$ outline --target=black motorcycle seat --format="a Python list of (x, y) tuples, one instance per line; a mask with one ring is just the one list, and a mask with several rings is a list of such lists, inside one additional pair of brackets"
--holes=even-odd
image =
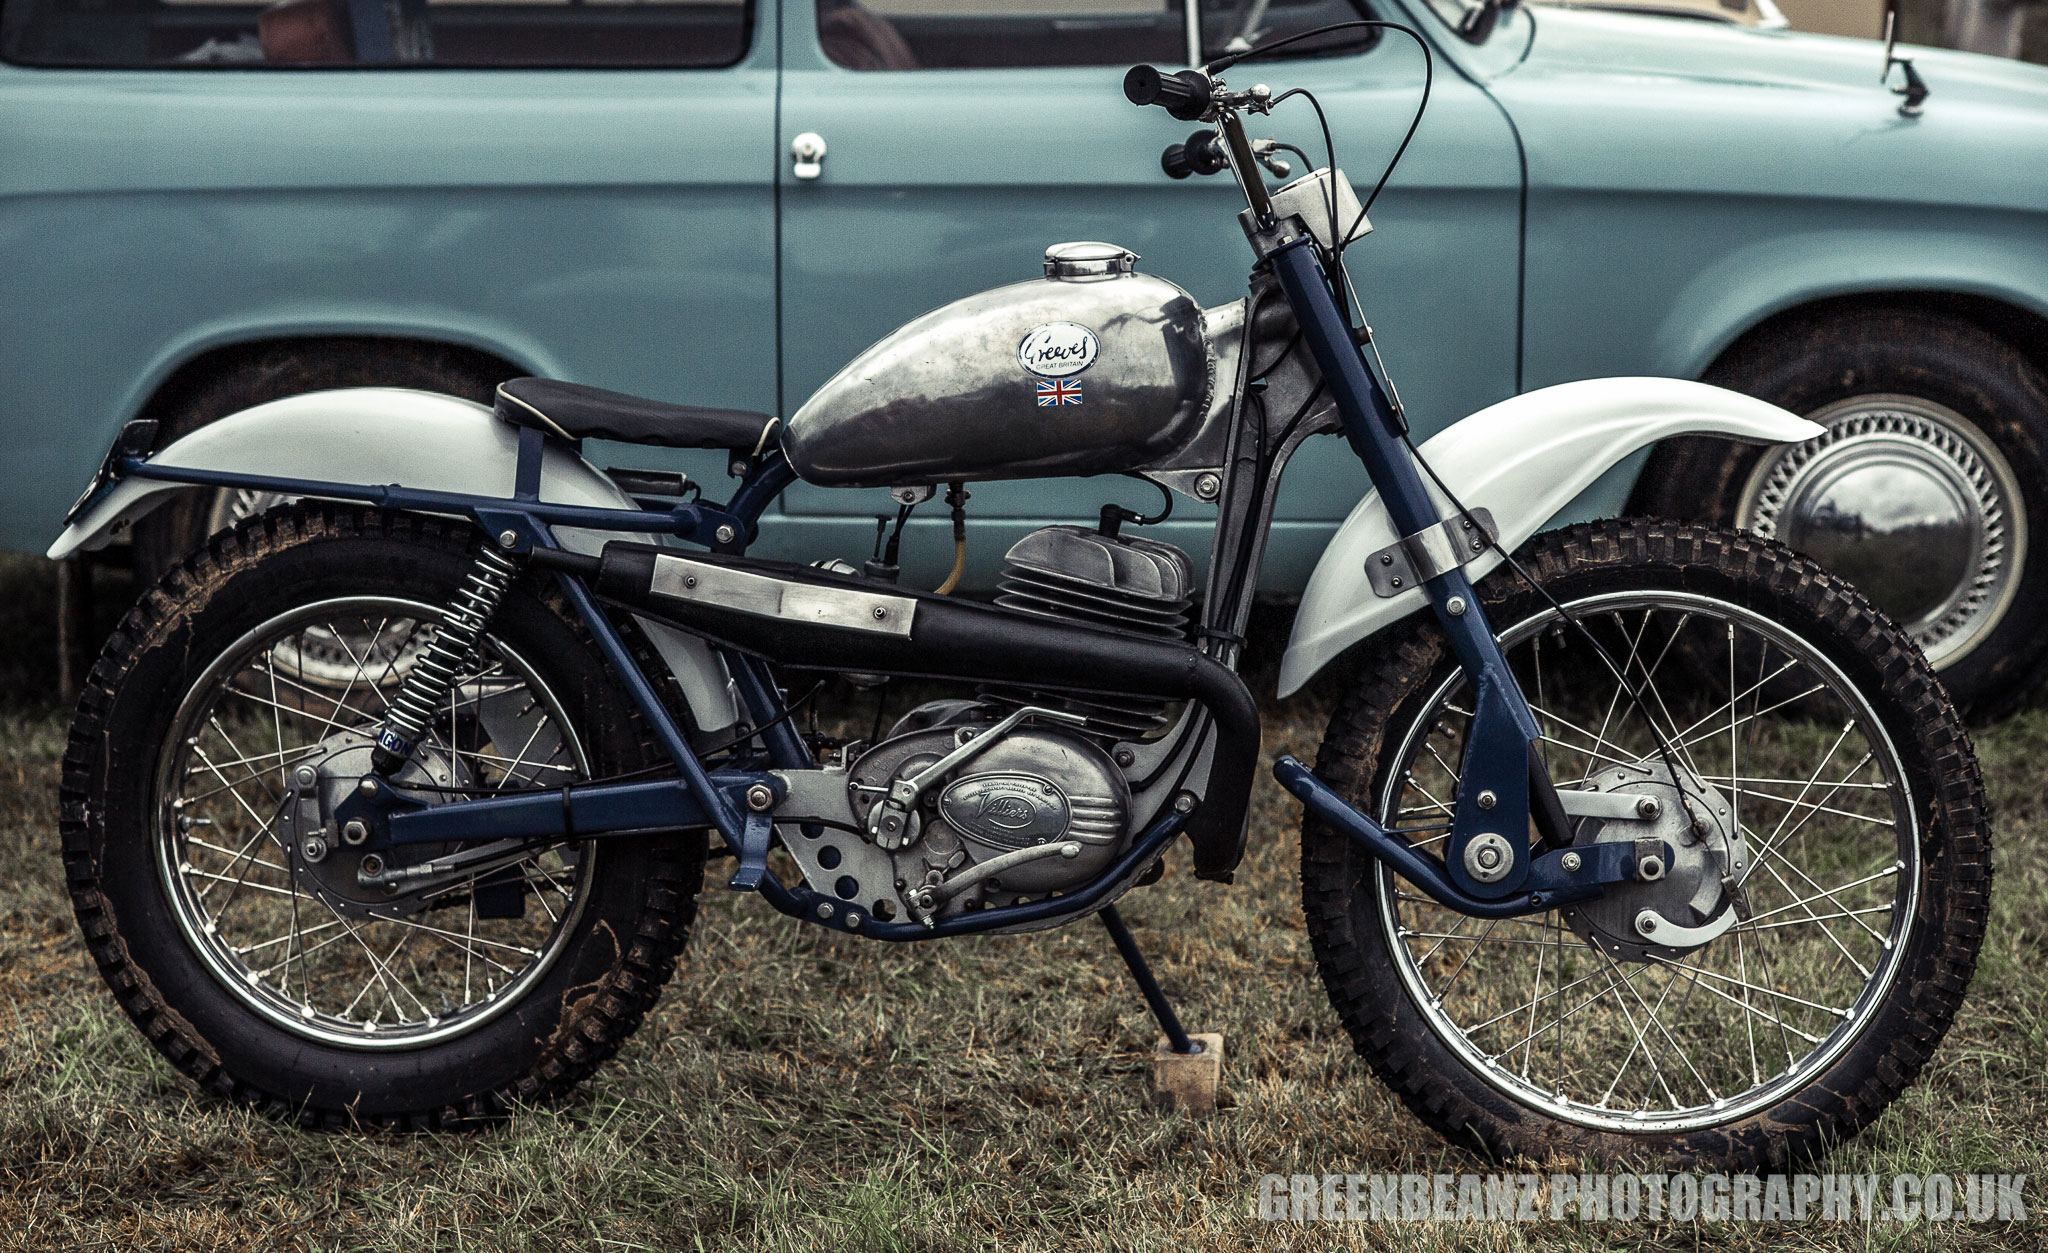
[(608, 390), (555, 380), (528, 377), (506, 381), (497, 387), (494, 410), (499, 419), (569, 440), (596, 438), (663, 447), (723, 449), (751, 454), (767, 442), (779, 420), (767, 414), (658, 402)]

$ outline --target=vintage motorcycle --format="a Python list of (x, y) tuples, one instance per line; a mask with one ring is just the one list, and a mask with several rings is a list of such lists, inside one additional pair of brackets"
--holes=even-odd
[[(50, 555), (101, 546), (179, 490), (228, 487), (294, 498), (216, 537), (139, 599), (90, 674), (63, 763), (62, 852), (80, 926), (120, 1004), (168, 1060), (213, 1092), (314, 1125), (445, 1126), (565, 1092), (621, 1046), (674, 970), (715, 831), (729, 885), (808, 925), (893, 943), (1104, 919), (1175, 1050), (1190, 1042), (1113, 908), (1184, 836), (1195, 876), (1228, 884), (1242, 856), (1261, 742), (1258, 707), (1236, 668), (1281, 472), (1311, 435), (1341, 433), (1375, 486), (1343, 523), (1308, 582), (1278, 676), (1283, 696), (1346, 654), (1344, 689), (1315, 768), (1282, 756), (1273, 772), (1303, 804), (1302, 901), (1321, 978), (1358, 1051), (1418, 1116), (1457, 1143), (1515, 1156), (1591, 1155), (1740, 1169), (1787, 1161), (1857, 1132), (1908, 1085), (1944, 1035), (1969, 983), (1988, 910), (1990, 827), (1968, 735), (1920, 651), (1853, 588), (1778, 544), (1732, 530), (1633, 518), (1536, 531), (1623, 457), (1674, 435), (1800, 442), (1821, 429), (1764, 402), (1689, 381), (1622, 377), (1552, 386), (1490, 406), (1415, 447), (1343, 272), (1343, 250), (1371, 226), (1336, 161), (1272, 190), (1243, 123), (1298, 93), (1229, 89), (1221, 72), (1266, 48), (1179, 73), (1133, 68), (1125, 94), (1206, 128), (1164, 155), (1170, 174), (1233, 173), (1255, 262), (1247, 298), (1207, 310), (1111, 244), (1055, 245), (1042, 276), (938, 308), (869, 348), (788, 418), (665, 404), (551, 380), (505, 382), (492, 409), (449, 397), (380, 388), (308, 394), (254, 407), (158, 448), (151, 422), (128, 425)], [(901, 586), (893, 547), (911, 510), (945, 487), (958, 539), (971, 481), (1127, 474), (1216, 511), (1207, 576), (1128, 508), (1031, 533), (1009, 549), (994, 604)], [(865, 567), (749, 559), (765, 507), (796, 482), (894, 490), (896, 533)], [(959, 694), (925, 701), (870, 738), (842, 743), (803, 730), (783, 680), (803, 670), (948, 681)], [(737, 485), (722, 505), (676, 474), (599, 472), (578, 451), (593, 437), (727, 452)]]

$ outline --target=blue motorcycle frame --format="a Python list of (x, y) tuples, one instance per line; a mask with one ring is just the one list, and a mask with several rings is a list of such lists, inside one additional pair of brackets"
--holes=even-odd
[[(436, 864), (453, 866), (554, 842), (688, 828), (715, 828), (738, 859), (729, 887), (759, 892), (778, 911), (818, 926), (897, 942), (1052, 924), (1101, 909), (1187, 827), (1196, 807), (1169, 806), (1136, 834), (1126, 851), (1084, 888), (1044, 899), (919, 922), (887, 920), (802, 884), (785, 884), (766, 865), (786, 781), (776, 773), (816, 766), (764, 661), (731, 648), (718, 649), (765, 751), (745, 759), (751, 768), (707, 768), (593, 593), (594, 560), (565, 552), (557, 529), (671, 536), (725, 556), (740, 557), (758, 533), (761, 514), (798, 477), (773, 446), (748, 459), (738, 489), (723, 506), (636, 496), (637, 510), (543, 502), (539, 497), (548, 436), (520, 429), (514, 491), (509, 497), (254, 474), (167, 464), (148, 455), (154, 423), (134, 423), (67, 521), (87, 515), (125, 479), (363, 502), (386, 509), (468, 517), (508, 555), (554, 572), (566, 597), (679, 773), (669, 780), (579, 783), (560, 789), (429, 805), (392, 795), (359, 802), (380, 843), (460, 846)], [(1414, 850), (1400, 832), (1359, 811), (1291, 756), (1275, 763), (1276, 778), (1318, 818), (1337, 827), (1387, 867), (1451, 910), (1487, 920), (1540, 912), (1599, 896), (1607, 884), (1653, 875), (1644, 862), (1673, 855), (1661, 841), (1595, 844), (1567, 852), (1569, 819), (1535, 749), (1541, 733), (1460, 559), (1418, 572), (1429, 605), (1472, 685), (1476, 704), (1446, 853), (1441, 860)], [(1299, 216), (1277, 216), (1247, 146), (1237, 109), (1252, 98), (1230, 96), (1216, 80), (1203, 111), (1214, 120), (1250, 206), (1246, 233), (1290, 310), (1334, 403), (1339, 429), (1365, 468), (1399, 534), (1426, 551), (1447, 526), (1404, 439), (1406, 422), (1368, 359), (1331, 281), (1324, 248)], [(1483, 836), (1507, 869), (1487, 882), (1475, 877), (1465, 850)], [(1230, 626), (1213, 594), (1204, 606), (1204, 637), (1229, 638)], [(1211, 576), (1249, 587), (1256, 569), (1232, 569)], [(1486, 533), (1470, 516), (1452, 516), (1467, 537)], [(1532, 858), (1531, 819), (1550, 847)]]

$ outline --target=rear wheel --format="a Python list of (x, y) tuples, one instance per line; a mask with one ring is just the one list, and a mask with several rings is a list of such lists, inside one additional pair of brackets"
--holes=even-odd
[[(1504, 571), (1480, 590), (1544, 734), (1549, 768), (1561, 788), (1617, 791), (1656, 801), (1678, 855), (1661, 880), (1616, 885), (1602, 899), (1543, 915), (1487, 923), (1443, 908), (1376, 864), (1339, 832), (1311, 820), (1304, 827), (1303, 890), (1309, 930), (1326, 987), (1362, 1055), (1416, 1113), (1451, 1138), (1486, 1150), (1540, 1159), (1586, 1155), (1726, 1170), (1781, 1164), (1855, 1133), (1906, 1087), (1946, 1031), (1972, 973), (1988, 907), (1989, 835), (1980, 780), (1964, 729), (1919, 652), (1849, 586), (1781, 547), (1750, 535), (1627, 519), (1540, 536), (1522, 561), (1644, 691), (1647, 714), (1632, 704), (1592, 649), (1545, 600)], [(1331, 724), (1316, 769), (1350, 799), (1431, 852), (1442, 849), (1472, 700), (1433, 622), (1415, 621), (1381, 644)], [(1588, 818), (1575, 824), (1575, 843), (1643, 834)]]
[[(437, 845), (386, 847), (363, 830), (314, 822), (286, 801), (286, 783), (349, 787), (367, 769), (372, 735), (431, 626), (472, 565), (477, 539), (464, 528), (430, 519), (303, 504), (244, 523), (174, 570), (129, 614), (91, 675), (71, 736), (63, 783), (65, 864), (75, 907), (93, 954), (125, 1010), (172, 1063), (214, 1092), (310, 1122), (440, 1126), (562, 1093), (617, 1049), (653, 1002), (686, 935), (705, 852), (702, 834), (538, 846), (483, 869), (398, 891), (365, 885), (361, 877), (453, 851)], [(400, 782), (441, 800), (551, 787), (648, 764), (637, 718), (564, 608), (535, 582), (513, 584)], [(349, 675), (308, 677), (303, 666), (322, 640), (347, 654)]]

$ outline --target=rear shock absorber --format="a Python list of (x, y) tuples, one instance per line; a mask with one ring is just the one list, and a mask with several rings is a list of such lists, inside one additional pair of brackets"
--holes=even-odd
[(391, 703), (372, 750), (372, 767), (379, 775), (390, 776), (406, 763), (454, 684), (459, 667), (476, 644), (519, 568), (509, 556), (487, 542), (427, 645), (419, 655)]

